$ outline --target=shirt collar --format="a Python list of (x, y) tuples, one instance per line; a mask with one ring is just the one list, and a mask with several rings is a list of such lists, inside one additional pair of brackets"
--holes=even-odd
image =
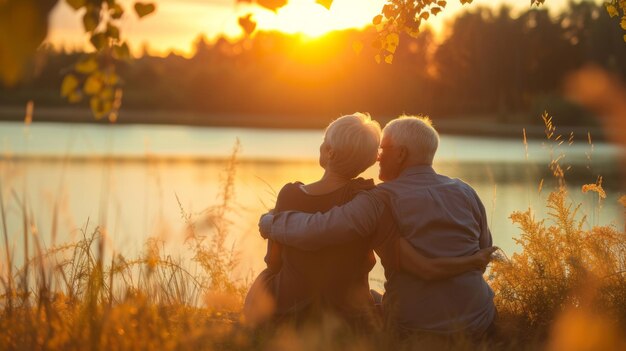
[(417, 166), (412, 166), (405, 169), (400, 173), (400, 177), (404, 176), (420, 174), (437, 174), (434, 170), (431, 165), (415, 165)]

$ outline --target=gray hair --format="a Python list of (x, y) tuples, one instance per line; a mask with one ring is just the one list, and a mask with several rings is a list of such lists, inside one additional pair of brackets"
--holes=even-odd
[(325, 132), (325, 140), (331, 146), (336, 156), (327, 164), (335, 172), (347, 177), (354, 178), (371, 166), (376, 162), (381, 135), (381, 130), (380, 125), (367, 114), (357, 112), (351, 115), (342, 116), (331, 123), (327, 128)]
[(418, 164), (432, 165), (433, 159), (439, 144), (439, 135), (432, 125), (432, 122), (428, 116), (409, 116), (403, 115), (389, 122), (382, 131), (386, 135), (393, 141), (394, 145), (400, 145), (407, 148), (410, 162)]

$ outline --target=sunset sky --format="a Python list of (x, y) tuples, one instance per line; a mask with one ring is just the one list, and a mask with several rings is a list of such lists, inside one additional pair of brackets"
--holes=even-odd
[[(152, 54), (164, 55), (171, 51), (188, 56), (191, 52), (192, 43), (201, 33), (211, 40), (223, 35), (232, 38), (242, 36), (242, 31), (238, 24), (238, 18), (251, 12), (259, 30), (275, 29), (288, 33), (301, 33), (313, 38), (334, 29), (361, 28), (371, 23), (372, 18), (380, 11), (386, 0), (334, 0), (330, 11), (310, 0), (290, 0), (289, 4), (275, 13), (257, 6), (244, 3), (238, 3), (234, 0), (152, 0), (157, 6), (157, 11), (139, 21), (131, 8), (135, 1), (121, 0), (128, 12), (121, 26), (123, 37), (129, 41), (132, 50), (137, 53), (146, 43)], [(48, 38), (51, 43), (71, 49), (84, 47), (88, 40), (87, 36), (82, 29), (81, 11), (75, 12), (64, 1), (60, 1), (51, 14), (50, 32)], [(461, 10), (474, 8), (480, 6), (498, 6), (506, 4), (517, 10), (526, 10), (529, 6), (529, 0), (474, 0), (473, 4), (462, 6), (458, 0), (449, 0), (446, 9), (439, 15), (429, 20), (430, 25), (437, 31)], [(568, 0), (547, 0), (545, 6), (553, 13), (564, 7)]]

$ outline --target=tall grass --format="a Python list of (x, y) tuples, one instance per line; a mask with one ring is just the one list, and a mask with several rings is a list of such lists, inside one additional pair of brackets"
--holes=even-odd
[(82, 350), (137, 349), (182, 350), (212, 349), (218, 345), (239, 345), (229, 340), (233, 323), (238, 322), (237, 312), (241, 305), (246, 286), (233, 278), (232, 272), (237, 263), (235, 250), (225, 248), (230, 226), (228, 218), (232, 210), (233, 188), (239, 144), (237, 142), (223, 180), (223, 191), (218, 204), (197, 215), (188, 214), (180, 207), (188, 226), (187, 244), (193, 255), (193, 262), (183, 262), (164, 252), (164, 243), (154, 238), (148, 239), (141, 254), (134, 258), (126, 258), (118, 253), (106, 258), (104, 251), (106, 232), (102, 227), (91, 228), (89, 221), (80, 230), (82, 238), (75, 242), (55, 246), (45, 249), (24, 199), (14, 197), (22, 211), (24, 246), (24, 262), (18, 269), (14, 269), (7, 226), (2, 187), (0, 182), (0, 210), (6, 257), (6, 267), (0, 277), (0, 350)]
[[(520, 228), (520, 234), (515, 240), (522, 250), (511, 257), (493, 261), (488, 279), (496, 294), (495, 301), (499, 311), (506, 321), (504, 327), (506, 333), (542, 340), (550, 338), (549, 347), (559, 349), (620, 349), (626, 346), (626, 339), (616, 336), (626, 332), (626, 231), (611, 225), (602, 226), (589, 223), (588, 214), (580, 213), (582, 204), (571, 200), (566, 187), (565, 168), (561, 163), (564, 154), (554, 155), (549, 165), (558, 185), (548, 196), (546, 202), (548, 218), (537, 219), (532, 208), (511, 213), (510, 220)], [(600, 175), (594, 183), (583, 185), (581, 191), (593, 197), (592, 201), (598, 204), (592, 216), (599, 217), (600, 205), (606, 196)], [(551, 153), (564, 142), (562, 136), (558, 135), (549, 115), (544, 113), (543, 118), (546, 128), (546, 139), (552, 143), (550, 147)], [(602, 325), (603, 331), (579, 325), (572, 330), (570, 326), (580, 323), (581, 317)], [(626, 210), (626, 196), (622, 196), (620, 202)], [(569, 136), (569, 143), (573, 143), (573, 135)], [(576, 335), (563, 336), (564, 332)]]
[(530, 326), (541, 328), (547, 327), (564, 308), (579, 306), (581, 302), (576, 289), (593, 286), (598, 292), (590, 302), (600, 311), (604, 311), (618, 322), (626, 323), (626, 235), (612, 226), (595, 226), (589, 229), (583, 229), (586, 223), (586, 217), (576, 218), (580, 207), (568, 199), (566, 189), (560, 189), (549, 194), (547, 203), (549, 219), (535, 219), (532, 209), (514, 212), (510, 218), (521, 229), (521, 234), (516, 240), (522, 251), (513, 255), (511, 259), (495, 261), (491, 268), (490, 282), (496, 293), (496, 301), (500, 311), (514, 315), (523, 316)]
[[(352, 329), (334, 316), (323, 316), (318, 322), (297, 327), (285, 325), (275, 329), (253, 330), (247, 328), (239, 313), (247, 284), (235, 278), (233, 273), (238, 263), (236, 249), (227, 245), (231, 226), (238, 214), (234, 210), (236, 163), (239, 146), (238, 141), (222, 180), (222, 192), (216, 205), (198, 213), (190, 213), (179, 203), (182, 216), (187, 225), (186, 243), (192, 260), (177, 259), (166, 253), (164, 243), (154, 238), (148, 239), (142, 252), (132, 259), (116, 254), (104, 256), (106, 230), (86, 224), (80, 231), (82, 237), (77, 241), (45, 248), (24, 198), (14, 197), (22, 211), (24, 242), (31, 240), (31, 246), (26, 245), (24, 263), (16, 268), (7, 230), (4, 194), (0, 177), (0, 211), (5, 249), (0, 285), (0, 350), (220, 350), (257, 349), (280, 350), (438, 350), (531, 350), (535, 349), (580, 350), (619, 349), (626, 345), (622, 335), (626, 329), (626, 234), (623, 228), (589, 225), (580, 205), (573, 202), (565, 189), (565, 173), (557, 160), (550, 164), (559, 182), (547, 198), (548, 218), (536, 218), (533, 209), (513, 212), (510, 218), (521, 229), (517, 240), (521, 252), (494, 262), (488, 272), (488, 279), (495, 292), (501, 332), (499, 338), (477, 341), (462, 335), (447, 339), (419, 336), (402, 339), (387, 330), (376, 330), (365, 333)], [(599, 180), (582, 188), (600, 201), (605, 194)], [(556, 139), (551, 119), (545, 117), (548, 140)], [(620, 199), (626, 211), (626, 196)]]

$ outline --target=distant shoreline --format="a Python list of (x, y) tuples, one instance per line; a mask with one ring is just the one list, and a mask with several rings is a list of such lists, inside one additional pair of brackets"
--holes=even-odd
[[(232, 114), (200, 113), (189, 111), (169, 111), (131, 110), (121, 109), (117, 124), (127, 125), (132, 124), (161, 125), (181, 125), (211, 127), (231, 127), (273, 129), (323, 129), (335, 116), (320, 118), (316, 116), (294, 116), (288, 119), (283, 116)], [(523, 139), (524, 128), (528, 139), (545, 139), (545, 131), (543, 127), (538, 125), (518, 125), (495, 123), (495, 116), (483, 115), (476, 116), (433, 118), (436, 128), (443, 134)], [(34, 107), (33, 122), (75, 123), (94, 124), (108, 124), (106, 119), (96, 120), (89, 109), (69, 107)], [(562, 134), (566, 139), (572, 132), (578, 140), (586, 139), (589, 132), (594, 140), (601, 141), (605, 140), (603, 129), (596, 127), (574, 127), (562, 126), (556, 120), (557, 133)], [(8, 107), (0, 107), (0, 121), (24, 121), (25, 113), (24, 107), (12, 106)], [(380, 117), (374, 116), (383, 125), (393, 117), (384, 116)]]

